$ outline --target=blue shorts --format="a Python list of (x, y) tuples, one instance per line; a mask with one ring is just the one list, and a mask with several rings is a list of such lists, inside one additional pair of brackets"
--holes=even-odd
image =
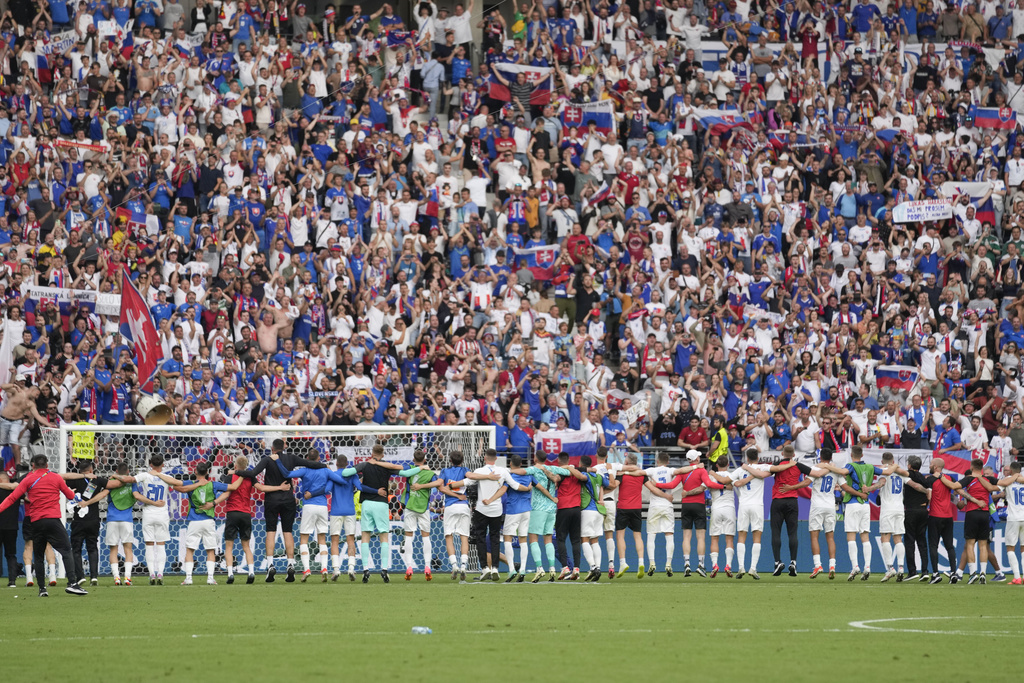
[(389, 507), (387, 503), (378, 501), (367, 501), (362, 503), (360, 523), (362, 531), (377, 534), (382, 533), (386, 533), (390, 531), (390, 520)]
[(551, 535), (554, 531), (556, 510), (531, 510), (528, 533), (538, 535)]

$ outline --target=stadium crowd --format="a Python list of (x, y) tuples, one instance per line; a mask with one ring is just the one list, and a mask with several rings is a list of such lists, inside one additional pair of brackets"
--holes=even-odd
[[(161, 348), (152, 390), (171, 408), (176, 425), (495, 425), (501, 453), (531, 459), (537, 431), (585, 432), (617, 460), (655, 448), (695, 449), (711, 461), (791, 446), (798, 458), (827, 457), (852, 446), (996, 452), (995, 476), (1005, 476), (1024, 445), (1022, 370), (1024, 159), (1016, 122), (1024, 103), (1024, 2), (815, 1), (515, 2), (363, 8), (267, 1), (93, 0), (8, 3), (0, 22), (0, 299), (4, 308), (0, 429), (9, 477), (39, 449), (42, 428), (73, 422), (132, 425), (144, 386), (138, 363), (155, 350), (132, 345), (105, 301), (131, 281), (149, 307)], [(571, 116), (609, 102), (612, 118), (575, 126)], [(904, 203), (926, 200), (930, 213), (899, 212)]]

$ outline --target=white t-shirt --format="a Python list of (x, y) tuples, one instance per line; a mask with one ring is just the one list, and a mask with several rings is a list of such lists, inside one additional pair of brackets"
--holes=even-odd
[(822, 509), (835, 510), (835, 493), (836, 487), (839, 482), (840, 476), (828, 471), (825, 475), (816, 478), (812, 477), (813, 483), (811, 486), (811, 509)]
[[(501, 479), (497, 481), (489, 480), (478, 480), (478, 497), (475, 510), (488, 517), (496, 517), (502, 514), (502, 504), (501, 497), (497, 498), (488, 505), (484, 505), (484, 500), (492, 497), (502, 485), (506, 485), (516, 490), (522, 488), (511, 476), (508, 469), (495, 465), (487, 465), (473, 470), (475, 474), (485, 475), (495, 473), (500, 475)], [(473, 480), (466, 480), (467, 485)]]
[[(665, 466), (659, 466), (645, 469), (645, 474), (656, 484), (664, 484), (670, 482), (674, 478), (673, 469)], [(649, 503), (649, 509), (671, 510), (673, 506), (672, 502), (656, 495), (651, 495)]]
[(1024, 484), (1014, 482), (1006, 488), (1007, 512), (1007, 521), (1024, 522)]
[(885, 485), (879, 491), (879, 497), (881, 505), (881, 514), (904, 512), (903, 492), (905, 485), (909, 478), (893, 474), (887, 478)]
[[(609, 479), (614, 478), (623, 467), (622, 463), (605, 463), (594, 466), (594, 472), (602, 476), (608, 475)], [(604, 496), (604, 500), (611, 500), (617, 502), (618, 494), (618, 486), (610, 491), (605, 488)]]
[(133, 489), (149, 499), (155, 501), (166, 501), (164, 506), (143, 505), (143, 519), (155, 521), (162, 520), (169, 520), (170, 486), (157, 476), (148, 472), (136, 474), (136, 483)]
[[(744, 485), (736, 489), (740, 507), (748, 506), (753, 507), (764, 507), (763, 496), (764, 480), (757, 477), (752, 477), (751, 481)], [(733, 471), (729, 476), (735, 482), (750, 476), (747, 471), (740, 467)], [(755, 468), (765, 472), (770, 471), (770, 465), (766, 464), (755, 464)]]

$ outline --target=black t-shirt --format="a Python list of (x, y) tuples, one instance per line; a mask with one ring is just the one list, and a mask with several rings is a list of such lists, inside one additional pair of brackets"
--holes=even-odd
[(660, 417), (654, 422), (653, 435), (656, 447), (674, 447), (677, 445), (680, 429), (680, 422), (676, 419), (669, 420), (664, 417)]
[[(19, 527), (19, 513), (20, 505), (13, 504), (0, 514), (0, 531), (6, 531), (17, 530)], [(0, 504), (14, 492), (4, 489), (0, 489)]]
[[(363, 485), (369, 487), (376, 489), (382, 488), (387, 489), (393, 471), (370, 462), (366, 462), (357, 464), (356, 469), (360, 471)], [(387, 503), (387, 499), (379, 495), (379, 493), (368, 493), (361, 490), (360, 495), (360, 502), (382, 502)]]
[[(926, 493), (918, 491), (907, 485), (904, 489), (904, 505), (906, 510), (921, 509), (927, 509), (928, 505), (928, 497)], [(931, 483), (928, 478), (923, 475), (917, 470), (909, 470), (909, 480), (926, 488), (930, 488)]]
[[(67, 481), (69, 489), (82, 496), (83, 501), (90, 500), (99, 492), (105, 489), (108, 479), (100, 476), (94, 476), (90, 478)], [(77, 528), (98, 527), (100, 521), (99, 504), (94, 504), (85, 508), (87, 512), (85, 517), (80, 517), (77, 512), (73, 515), (71, 523), (72, 532)]]

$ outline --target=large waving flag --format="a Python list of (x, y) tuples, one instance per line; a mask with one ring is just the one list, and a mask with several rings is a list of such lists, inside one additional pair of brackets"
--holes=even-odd
[(918, 379), (918, 371), (916, 367), (899, 365), (880, 365), (875, 368), (875, 377), (878, 388), (883, 388), (887, 387), (895, 391), (911, 390)]
[(163, 358), (162, 346), (150, 311), (141, 295), (129, 278), (126, 269), (122, 272), (122, 290), (119, 322), (120, 334), (133, 344), (140, 384), (143, 391), (149, 393), (153, 392), (153, 378), (160, 362)]
[(614, 103), (610, 100), (603, 100), (598, 102), (578, 104), (567, 104), (563, 109), (560, 116), (562, 122), (564, 135), (569, 135), (571, 126), (581, 129), (587, 128), (591, 122), (595, 123), (597, 131), (606, 134), (612, 131), (614, 124)]
[(536, 67), (525, 65), (506, 63), (491, 63), (490, 97), (499, 100), (511, 100), (511, 93), (509, 88), (497, 78), (498, 72), (509, 83), (515, 82), (519, 73), (523, 73), (527, 83), (533, 85), (533, 90), (530, 97), (530, 105), (545, 105), (550, 103), (553, 89), (552, 74), (552, 69), (548, 67)]
[(387, 47), (392, 48), (396, 48), (405, 45), (413, 45), (416, 41), (416, 31), (389, 31), (387, 34)]
[(585, 201), (586, 206), (594, 206), (608, 198), (611, 193), (611, 188), (605, 180), (602, 184), (589, 199)]
[(760, 114), (755, 114), (751, 116), (746, 115), (736, 110), (709, 109), (703, 108), (692, 108), (691, 113), (698, 118), (699, 122), (714, 135), (721, 135), (737, 127), (752, 129), (754, 123), (760, 122), (761, 118)]
[(555, 265), (561, 247), (557, 244), (526, 248), (513, 248), (514, 253), (518, 256), (523, 256), (526, 266), (537, 280), (550, 280), (554, 277)]
[(988, 222), (994, 226), (995, 220), (994, 206), (990, 195), (985, 201), (981, 201), (989, 192), (992, 186), (992, 182), (945, 182), (940, 188), (943, 195), (954, 200), (960, 195), (967, 194), (970, 198), (971, 204), (975, 207), (976, 213), (975, 218), (982, 223)]
[(972, 105), (969, 112), (969, 116), (973, 117), (974, 123), (976, 127), (985, 129), (1008, 130), (1015, 130), (1017, 123), (1017, 115), (1015, 111), (1009, 107), (995, 108), (980, 108), (975, 105)]
[(535, 449), (544, 453), (548, 456), (547, 460), (554, 460), (560, 453), (564, 452), (568, 454), (571, 464), (578, 465), (580, 457), (584, 455), (595, 456), (597, 451), (597, 442), (593, 439), (593, 434), (578, 430), (549, 430), (535, 432)]

